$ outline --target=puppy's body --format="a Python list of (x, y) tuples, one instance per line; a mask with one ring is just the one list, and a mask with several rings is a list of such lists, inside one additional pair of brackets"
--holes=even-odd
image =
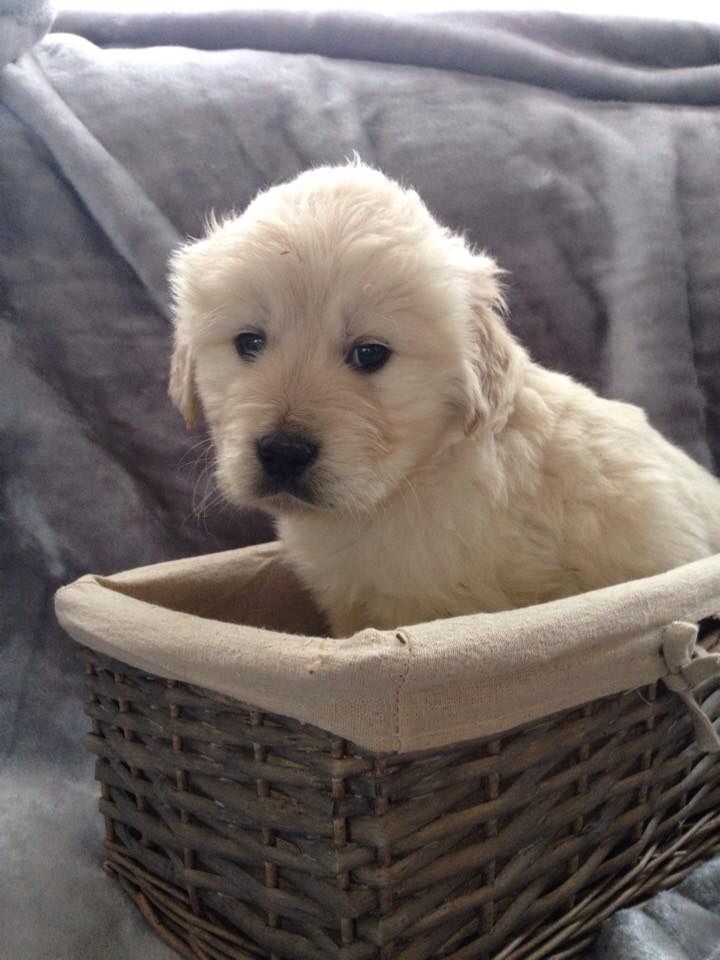
[(329, 513), (289, 516), (280, 522), (280, 533), (293, 563), (331, 617), (334, 631), (345, 636), (368, 624), (386, 628), (444, 617), (525, 606), (656, 573), (720, 550), (720, 485), (710, 475), (651, 428), (640, 408), (605, 400), (566, 377), (529, 364), (508, 424), (490, 443), (476, 435), (461, 441), (418, 472), (376, 512), (349, 521)]
[[(219, 483), (230, 500), (261, 505), (276, 514), (288, 557), (329, 616), (334, 634), (346, 635), (367, 626), (386, 628), (442, 617), (531, 604), (662, 571), (720, 550), (720, 483), (651, 428), (639, 408), (602, 399), (575, 381), (534, 364), (504, 328), (495, 265), (435, 222), (417, 196), (366, 167), (350, 166), (312, 171), (257, 198), (242, 217), (214, 226), (207, 238), (181, 252), (175, 262), (177, 326), (171, 393), (190, 421), (198, 393), (216, 446)], [(362, 368), (357, 349), (384, 349), (381, 366)]]

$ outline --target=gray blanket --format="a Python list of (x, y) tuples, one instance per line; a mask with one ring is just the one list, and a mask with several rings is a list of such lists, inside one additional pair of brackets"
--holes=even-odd
[[(189, 438), (165, 397), (169, 334), (164, 270), (167, 253), (183, 236), (199, 234), (207, 211), (242, 207), (259, 188), (321, 161), (339, 161), (353, 152), (414, 184), (441, 218), (493, 252), (511, 273), (512, 326), (537, 359), (582, 379), (605, 394), (642, 404), (655, 424), (704, 464), (720, 467), (720, 243), (720, 31), (711, 27), (593, 21), (566, 17), (465, 15), (418, 18), (238, 13), (212, 17), (96, 17), (66, 14), (43, 42), (0, 76), (0, 425), (2, 622), (0, 672), (0, 955), (15, 960), (158, 960), (169, 956), (99, 870), (100, 834), (90, 762), (82, 752), (81, 676), (73, 648), (54, 623), (50, 603), (54, 588), (88, 570), (102, 572), (252, 542), (271, 535), (266, 518), (224, 510), (207, 475), (207, 451), (201, 433)], [(720, 939), (720, 863), (644, 909), (612, 918), (597, 947), (603, 960), (709, 960)]]

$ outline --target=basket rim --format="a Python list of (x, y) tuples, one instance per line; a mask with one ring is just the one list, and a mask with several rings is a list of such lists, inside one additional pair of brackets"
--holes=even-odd
[[(170, 561), (106, 577), (88, 574), (56, 592), (55, 607), (60, 624), (79, 643), (149, 672), (202, 687), (314, 725), (374, 752), (410, 752), (490, 736), (594, 699), (634, 689), (667, 677), (670, 671), (662, 653), (666, 627), (677, 621), (693, 622), (720, 613), (720, 553), (666, 573), (535, 606), (496, 613), (458, 617), (387, 631), (368, 629), (343, 640), (246, 625), (170, 607), (175, 592), (205, 590), (204, 596), (252, 596), (264, 590), (277, 604), (277, 585), (282, 584), (283, 601), (313, 619), (308, 599), (283, 562), (281, 546), (276, 542), (209, 555)], [(263, 612), (253, 611), (255, 623)]]

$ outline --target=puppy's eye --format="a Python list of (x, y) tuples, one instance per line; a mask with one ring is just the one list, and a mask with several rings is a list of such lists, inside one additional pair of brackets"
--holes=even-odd
[(248, 332), (237, 335), (234, 339), (234, 345), (238, 354), (242, 359), (249, 360), (255, 359), (262, 351), (266, 345), (265, 337), (261, 334), (253, 332)]
[(355, 346), (348, 355), (347, 360), (348, 364), (358, 371), (365, 373), (371, 373), (377, 371), (386, 364), (391, 355), (391, 350), (385, 345), (378, 343), (363, 343)]

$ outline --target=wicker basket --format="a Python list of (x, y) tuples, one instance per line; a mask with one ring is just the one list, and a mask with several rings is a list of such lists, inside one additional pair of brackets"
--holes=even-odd
[[(85, 646), (86, 710), (93, 724), (87, 747), (95, 754), (106, 831), (105, 864), (158, 934), (182, 956), (199, 960), (423, 960), (427, 958), (517, 960), (581, 956), (601, 922), (614, 910), (676, 883), (697, 863), (720, 850), (720, 762), (696, 745), (697, 717), (663, 681), (592, 700), (490, 736), (414, 751), (369, 749), (317, 726), (125, 663)], [(697, 703), (710, 723), (720, 719), (720, 682), (711, 678), (696, 690)], [(61, 619), (82, 642), (98, 630), (82, 630), (65, 611)], [(703, 631), (711, 643), (713, 625), (704, 622)]]

